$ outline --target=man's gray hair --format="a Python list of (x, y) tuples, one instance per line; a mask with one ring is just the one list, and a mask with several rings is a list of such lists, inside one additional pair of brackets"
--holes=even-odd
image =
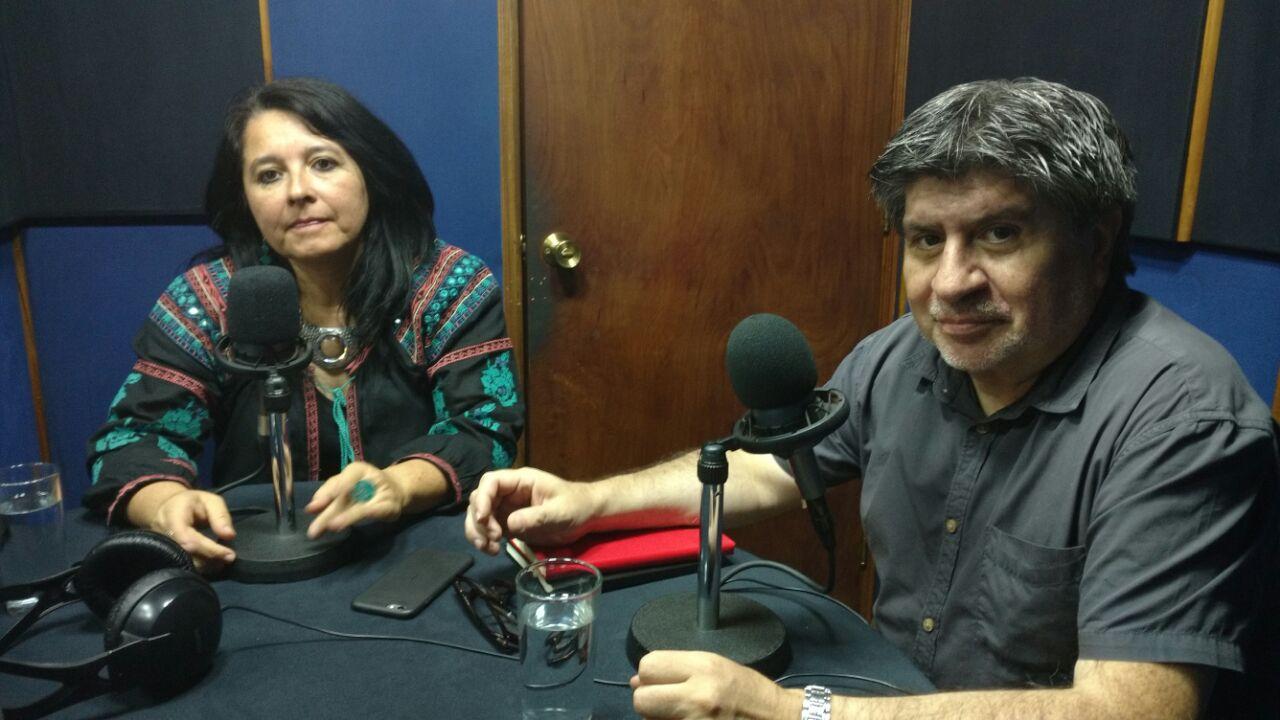
[(1121, 276), (1133, 269), (1127, 250), (1128, 231), (1136, 201), (1135, 168), (1129, 144), (1108, 108), (1096, 97), (1060, 84), (1032, 78), (969, 82), (948, 89), (912, 112), (873, 166), (870, 175), (875, 199), (895, 229), (902, 230), (906, 189), (911, 182), (923, 176), (957, 178), (973, 170), (992, 170), (1026, 183), (1037, 198), (1064, 213), (1079, 227), (1088, 227), (1114, 208), (1120, 207), (1123, 219), (1113, 252), (1112, 271)]

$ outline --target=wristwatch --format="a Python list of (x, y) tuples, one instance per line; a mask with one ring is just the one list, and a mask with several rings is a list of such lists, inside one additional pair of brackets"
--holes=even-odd
[(831, 720), (832, 710), (831, 689), (818, 685), (809, 685), (804, 688), (804, 700), (800, 720)]

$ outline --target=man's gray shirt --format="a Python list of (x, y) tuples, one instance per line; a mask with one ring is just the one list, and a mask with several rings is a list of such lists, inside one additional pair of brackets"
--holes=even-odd
[(908, 315), (863, 340), (841, 364), (828, 385), (847, 393), (851, 419), (815, 449), (820, 467), (830, 483), (862, 475), (861, 516), (880, 582), (874, 613), (878, 627), (942, 688), (1059, 685), (1070, 683), (1076, 658), (1197, 663), (1238, 672), (1249, 637), (1248, 622), (1274, 559), (1277, 452), (1269, 413), (1224, 348), (1153, 300), (1123, 289), (1109, 299), (1073, 347), (1048, 368), (1026, 397), (986, 418), (966, 375), (947, 366)]

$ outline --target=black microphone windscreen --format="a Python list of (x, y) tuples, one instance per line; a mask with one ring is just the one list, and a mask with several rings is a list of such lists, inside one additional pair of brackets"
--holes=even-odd
[(251, 266), (239, 270), (232, 275), (228, 292), (227, 311), (227, 333), (236, 346), (245, 345), (266, 347), (295, 342), (300, 334), (300, 316), (297, 284), (292, 275), (284, 268), (273, 266)]
[(738, 398), (747, 407), (753, 410), (781, 408), (801, 403), (812, 394), (817, 383), (817, 371), (812, 352), (802, 332), (788, 320), (774, 314), (756, 314), (743, 319), (730, 334), (726, 351), (726, 366), (731, 383)]

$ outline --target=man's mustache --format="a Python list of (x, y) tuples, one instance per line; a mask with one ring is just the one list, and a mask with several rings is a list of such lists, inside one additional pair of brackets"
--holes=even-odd
[(995, 321), (1006, 320), (1010, 317), (1008, 308), (989, 298), (978, 299), (957, 303), (948, 303), (935, 297), (930, 299), (929, 314), (934, 320), (951, 321)]

